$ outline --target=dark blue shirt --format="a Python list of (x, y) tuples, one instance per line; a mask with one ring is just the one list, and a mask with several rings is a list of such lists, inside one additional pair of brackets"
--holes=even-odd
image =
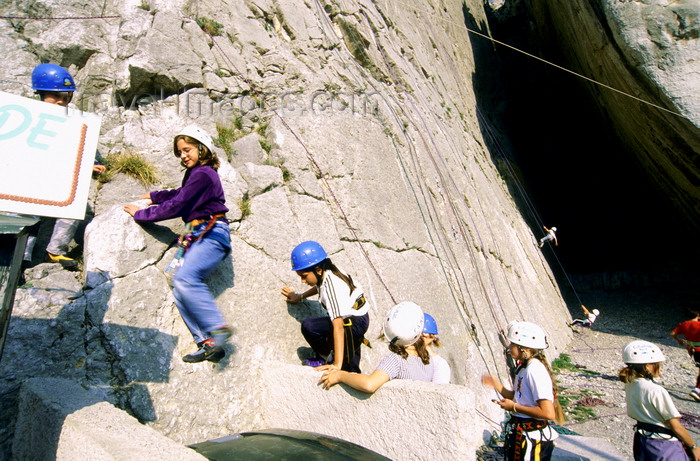
[(180, 217), (186, 222), (196, 219), (207, 218), (216, 213), (225, 213), (229, 210), (225, 205), (225, 197), (220, 179), (217, 172), (209, 166), (198, 165), (186, 171), (181, 187), (177, 189), (154, 191), (149, 194), (154, 206), (135, 211), (134, 218), (136, 222), (155, 222)]

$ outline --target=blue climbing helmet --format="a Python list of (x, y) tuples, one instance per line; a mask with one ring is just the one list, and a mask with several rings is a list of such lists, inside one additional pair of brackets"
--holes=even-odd
[(438, 335), (438, 329), (437, 324), (434, 318), (430, 314), (424, 313), (424, 327), (422, 333), (429, 334)]
[(320, 244), (314, 241), (306, 241), (299, 244), (293, 249), (291, 254), (292, 270), (297, 271), (307, 269), (314, 266), (324, 260), (328, 258), (328, 255)]
[(32, 89), (39, 91), (76, 91), (74, 80), (70, 73), (62, 67), (51, 63), (45, 63), (35, 67), (32, 73)]

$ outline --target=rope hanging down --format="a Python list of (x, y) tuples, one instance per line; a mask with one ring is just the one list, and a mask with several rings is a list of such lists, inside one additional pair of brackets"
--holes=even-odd
[[(478, 107), (477, 110), (477, 116), (481, 124), (486, 128), (486, 132), (497, 156), (501, 159), (504, 166), (513, 180), (517, 189), (524, 201), (530, 213), (538, 226), (542, 227), (544, 223), (538, 213), (531, 199), (527, 193), (524, 186), (517, 175), (498, 140), (490, 123)], [(553, 249), (552, 253), (567, 281), (578, 301), (582, 305), (583, 303), (572, 281), (555, 251)]]
[[(531, 58), (539, 61), (592, 83), (625, 96), (652, 107), (683, 118), (687, 117), (675, 111), (668, 109), (646, 100), (640, 98), (584, 75), (527, 52), (504, 42), (497, 40), (487, 35), (468, 27), (464, 24), (449, 20), (438, 18), (444, 22), (452, 24), (459, 27), (464, 27), (468, 32), (520, 53)], [(408, 4), (400, 0), (396, 0), (400, 3), (404, 4), (407, 8), (411, 8), (430, 16), (431, 12), (416, 7), (415, 4)]]

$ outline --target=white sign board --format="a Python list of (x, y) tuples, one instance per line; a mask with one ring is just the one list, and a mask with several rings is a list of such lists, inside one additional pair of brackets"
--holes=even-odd
[(101, 122), (100, 116), (6, 93), (0, 91), (0, 211), (14, 212), (24, 214), (84, 220), (87, 200)]

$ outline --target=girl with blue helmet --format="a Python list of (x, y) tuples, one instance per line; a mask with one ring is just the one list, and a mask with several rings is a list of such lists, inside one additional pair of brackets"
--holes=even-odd
[(432, 382), (440, 384), (449, 384), (451, 379), (451, 369), (447, 361), (443, 358), (435, 353), (434, 348), (441, 346), (441, 342), (438, 336), (438, 327), (436, 321), (430, 314), (424, 313), (424, 327), (421, 336), (422, 340), (430, 354), (430, 360), (434, 363), (435, 369), (434, 375)]
[(296, 246), (291, 253), (292, 270), (296, 271), (302, 282), (312, 287), (301, 294), (287, 286), (283, 287), (281, 292), (288, 303), (298, 303), (311, 296), (319, 294), (319, 301), (328, 313), (328, 317), (310, 318), (303, 320), (301, 327), (302, 333), (318, 358), (307, 360), (305, 364), (316, 367), (325, 366), (331, 369), (360, 373), (361, 346), (364, 341), (364, 337), (369, 325), (369, 305), (366, 301), (362, 288), (354, 282), (353, 278), (339, 269), (334, 265), (321, 245), (314, 241), (305, 241)]

